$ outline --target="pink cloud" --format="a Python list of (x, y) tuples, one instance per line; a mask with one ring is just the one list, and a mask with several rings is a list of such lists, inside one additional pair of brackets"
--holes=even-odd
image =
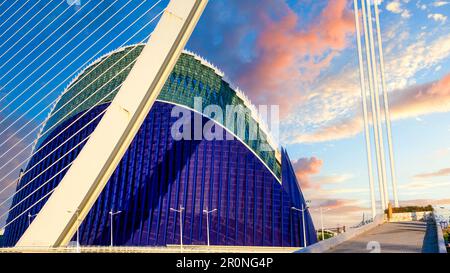
[(408, 200), (400, 201), (400, 205), (403, 206), (416, 206), (439, 205), (449, 205), (450, 203), (450, 199), (448, 198), (444, 199), (422, 199)]
[[(321, 207), (324, 209), (339, 209), (345, 207), (350, 207), (354, 208), (355, 206), (355, 201), (351, 200), (343, 199), (326, 199), (328, 200), (324, 200), (320, 203), (320, 207)], [(359, 210), (361, 210), (359, 206)]]
[[(409, 87), (405, 89), (395, 91), (390, 94), (390, 107), (392, 120), (397, 120), (429, 114), (450, 111), (450, 74), (448, 74), (441, 79), (430, 83)], [(296, 137), (293, 142), (298, 143), (308, 143), (332, 141), (352, 137), (360, 133), (363, 128), (363, 120), (361, 114), (349, 118), (339, 120), (329, 125), (324, 126), (311, 133), (301, 134)]]
[(313, 200), (314, 207), (311, 211), (316, 227), (320, 227), (321, 223), (320, 211), (318, 208), (322, 207), (323, 211), (323, 216), (324, 224), (325, 228), (335, 227), (344, 225), (348, 226), (352, 226), (358, 224), (362, 219), (363, 212), (365, 215), (369, 215), (370, 211), (369, 208), (362, 206), (358, 200), (346, 199), (335, 199), (331, 197), (328, 199), (321, 199)]
[(439, 80), (431, 83), (411, 87), (401, 91), (394, 92), (392, 99), (391, 106), (393, 113), (393, 117), (397, 119), (432, 113), (450, 111), (450, 74), (448, 74)]
[(348, 0), (334, 0), (329, 2), (317, 18), (305, 29), (298, 29), (302, 22), (297, 14), (285, 4), (285, 15), (278, 20), (262, 15), (263, 28), (257, 40), (255, 49), (258, 55), (256, 59), (240, 77), (239, 81), (257, 102), (268, 102), (281, 105), (282, 114), (286, 114), (294, 106), (304, 99), (301, 90), (301, 83), (313, 81), (324, 68), (328, 67), (337, 53), (347, 47), (348, 36), (354, 32), (354, 24), (352, 14), (348, 7)]
[(356, 115), (356, 117), (349, 119), (342, 120), (334, 124), (322, 127), (318, 129), (314, 132), (309, 134), (301, 134), (296, 137), (295, 142), (299, 143), (304, 142), (310, 143), (317, 142), (326, 142), (326, 141), (342, 139), (354, 136), (361, 132), (363, 126), (363, 122), (362, 117)]
[[(33, 134), (27, 137), (21, 134), (27, 134), (30, 132), (25, 129), (25, 133), (20, 132), (16, 135), (15, 135), (19, 127), (18, 125), (15, 125), (3, 133), (0, 137), (1, 141), (0, 154), (0, 190), (5, 190), (0, 195), (0, 201), (3, 201), (15, 193), (15, 185), (13, 182), (18, 179), (20, 172), (20, 168), (25, 168), (26, 165), (22, 163), (27, 160), (31, 153), (31, 148), (30, 144), (34, 141), (35, 135)], [(9, 207), (9, 202), (0, 207), (0, 214), (4, 213)], [(34, 128), (36, 125), (34, 122), (24, 129)], [(0, 114), (0, 120), (4, 120), (4, 116)], [(0, 223), (4, 223), (5, 219), (0, 219)], [(5, 129), (8, 125), (4, 125)], [(9, 139), (8, 142), (4, 140)]]
[(413, 177), (417, 178), (430, 178), (437, 177), (450, 176), (450, 168), (445, 168), (434, 172), (418, 174)]
[[(322, 207), (324, 209), (323, 216), (325, 227), (335, 227), (339, 225), (344, 225), (351, 226), (356, 224), (362, 220), (363, 212), (366, 216), (370, 216), (370, 208), (362, 205), (358, 200), (346, 199), (334, 199), (331, 197), (328, 199), (321, 199), (313, 200), (314, 207), (311, 211), (316, 227), (320, 227), (320, 223), (321, 219), (319, 210), (316, 208)], [(400, 206), (417, 206), (438, 205), (450, 205), (450, 199), (424, 199), (406, 200), (400, 201)]]
[(311, 183), (310, 176), (320, 173), (321, 168), (323, 165), (323, 161), (315, 157), (309, 158), (301, 158), (294, 163), (293, 164), (294, 169), (298, 180), (302, 189), (319, 189), (321, 184), (315, 184)]

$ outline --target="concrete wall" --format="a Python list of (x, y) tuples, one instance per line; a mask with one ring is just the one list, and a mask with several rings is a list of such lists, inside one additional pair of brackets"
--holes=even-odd
[(366, 225), (356, 229), (351, 229), (344, 233), (338, 235), (334, 237), (317, 243), (313, 245), (307, 247), (295, 252), (296, 253), (322, 253), (332, 248), (333, 248), (342, 243), (368, 231), (384, 223), (385, 222), (384, 215), (378, 215), (372, 223)]
[(388, 220), (390, 221), (388, 222), (398, 222), (417, 221), (422, 221), (427, 219), (427, 218), (431, 213), (431, 211), (427, 211), (425, 212), (419, 212), (399, 213), (393, 213), (392, 218)]
[(436, 216), (433, 212), (432, 214), (432, 219), (435, 223), (437, 239), (439, 253), (447, 253), (447, 251), (444, 238), (443, 236), (443, 232), (440, 225), (437, 221)]

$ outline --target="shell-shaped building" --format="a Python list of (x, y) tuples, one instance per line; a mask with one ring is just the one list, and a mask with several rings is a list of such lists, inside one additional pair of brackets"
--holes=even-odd
[[(241, 92), (232, 88), (223, 78), (223, 73), (200, 57), (185, 51), (181, 56), (157, 100), (123, 158), (88, 215), (79, 227), (81, 245), (110, 245), (111, 229), (115, 246), (163, 246), (180, 243), (180, 226), (183, 227), (183, 244), (202, 245), (207, 243), (207, 220), (209, 220), (210, 245), (299, 247), (304, 245), (305, 236), (307, 245), (317, 242), (315, 229), (308, 209), (303, 213), (292, 208), (307, 207), (289, 158), (285, 150), (279, 150), (270, 139), (253, 106)], [(8, 219), (14, 222), (5, 229), (4, 244), (10, 246), (16, 243), (48, 198), (48, 194), (56, 187), (96, 126), (130, 71), (144, 45), (133, 45), (113, 52), (97, 60), (72, 81), (58, 100), (41, 131), (34, 148), (34, 154), (19, 182)], [(173, 116), (173, 107), (180, 107), (191, 113), (189, 125), (193, 127), (196, 120), (204, 125), (213, 122), (217, 128), (222, 128), (222, 139), (175, 140), (171, 131), (179, 117)], [(243, 105), (245, 118), (245, 134), (237, 134), (233, 128), (228, 128), (221, 119), (196, 111), (193, 100), (201, 96), (204, 106), (217, 105), (224, 109), (228, 105)], [(250, 138), (250, 123), (257, 125), (258, 140)], [(181, 224), (179, 214), (171, 209), (183, 208)], [(204, 210), (216, 210), (207, 215)], [(109, 212), (118, 212), (112, 218)]]

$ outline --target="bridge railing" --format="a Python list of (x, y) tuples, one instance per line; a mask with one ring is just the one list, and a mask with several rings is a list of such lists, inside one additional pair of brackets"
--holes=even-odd
[(432, 215), (431, 220), (434, 221), (435, 226), (436, 230), (437, 241), (438, 245), (438, 249), (439, 253), (447, 253), (447, 250), (443, 234), (442, 228), (438, 220), (438, 216), (433, 211)]
[(326, 240), (321, 241), (315, 244), (311, 245), (296, 252), (297, 253), (322, 253), (327, 251), (346, 241), (351, 239), (368, 231), (384, 223), (385, 223), (385, 219), (384, 215), (377, 215), (372, 223), (358, 227), (360, 228), (351, 229), (348, 231)]

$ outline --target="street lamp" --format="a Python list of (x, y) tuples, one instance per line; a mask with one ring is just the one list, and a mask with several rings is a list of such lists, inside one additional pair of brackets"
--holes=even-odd
[(210, 246), (210, 239), (209, 222), (209, 214), (213, 213), (214, 212), (218, 210), (216, 209), (214, 209), (210, 211), (209, 212), (207, 207), (206, 210), (203, 210), (203, 213), (206, 214), (207, 222), (207, 240), (208, 250)]
[(301, 209), (295, 207), (291, 207), (292, 210), (298, 211), (302, 213), (302, 218), (303, 230), (304, 246), (306, 249), (307, 243), (306, 233), (305, 220), (304, 213), (308, 208), (307, 206), (306, 209), (303, 203)]
[[(333, 209), (329, 208), (328, 208), (324, 210), (321, 206), (318, 210), (320, 211), (321, 227), (321, 236), (323, 241), (324, 239), (324, 225), (323, 216), (323, 212), (327, 212)], [(317, 210), (316, 208), (315, 211)]]
[(79, 218), (79, 214), (80, 210), (78, 208), (75, 212), (71, 211), (66, 211), (69, 213), (76, 213), (77, 217), (77, 223), (76, 240), (76, 252), (79, 253), (80, 253), (79, 232), (79, 225), (80, 227)]
[(169, 209), (174, 212), (178, 212), (180, 216), (179, 215), (180, 219), (180, 251), (183, 252), (183, 228), (182, 219), (182, 215), (184, 208), (180, 206), (180, 208), (179, 210), (172, 208)]
[(31, 220), (32, 218), (37, 216), (39, 214), (33, 214), (33, 215), (30, 213), (28, 213), (28, 226), (32, 225), (31, 224)]
[(110, 236), (111, 236), (110, 241), (110, 246), (113, 247), (113, 216), (120, 214), (122, 211), (113, 212), (112, 208), (110, 212), (109, 211), (110, 217), (110, 227), (111, 225), (110, 232), (111, 233)]

